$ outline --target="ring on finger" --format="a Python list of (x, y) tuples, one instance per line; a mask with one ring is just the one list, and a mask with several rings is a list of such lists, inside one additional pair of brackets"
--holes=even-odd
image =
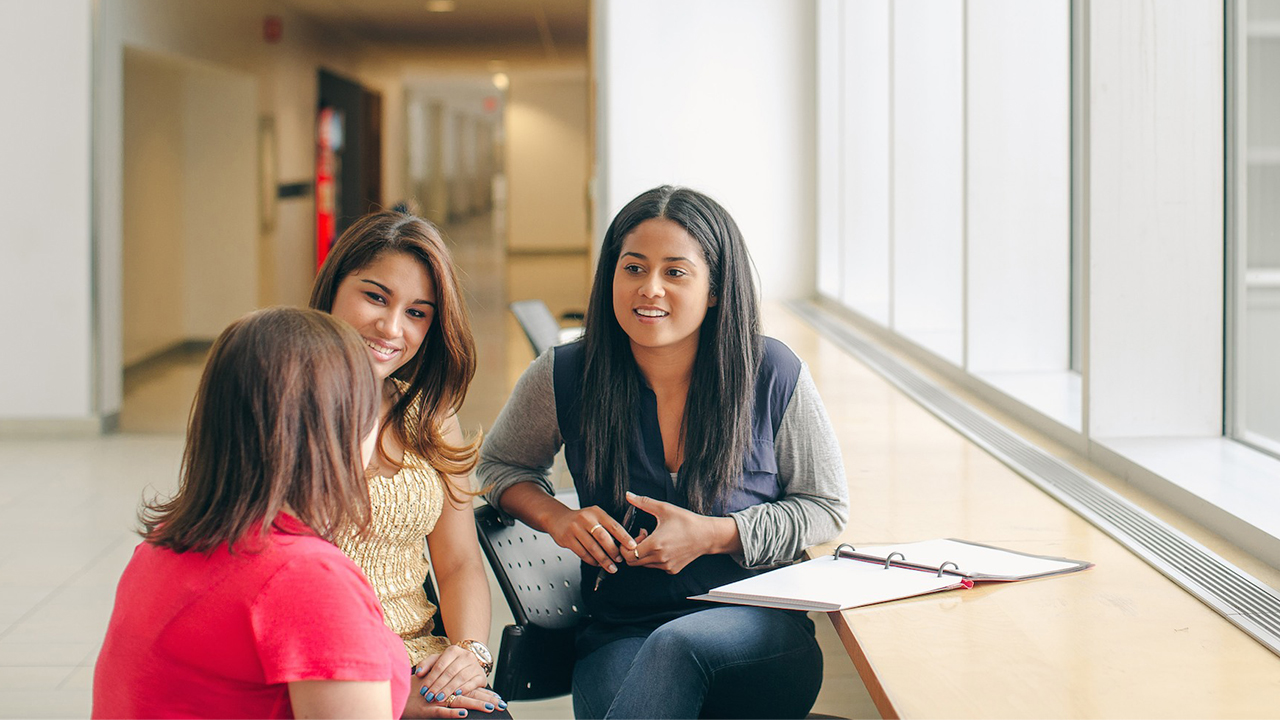
[(597, 523), (589, 529), (589, 534), (594, 534), (595, 529), (603, 529), (603, 528), (602, 524), (598, 523)]
[(452, 707), (453, 702), (460, 696), (454, 694), (450, 694), (447, 698), (444, 703), (446, 707)]

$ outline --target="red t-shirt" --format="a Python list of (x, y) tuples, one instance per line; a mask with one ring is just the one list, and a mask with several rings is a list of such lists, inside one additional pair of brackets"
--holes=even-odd
[(210, 553), (179, 553), (144, 542), (138, 546), (119, 583), (114, 610), (95, 669), (92, 716), (98, 718), (210, 717), (215, 718), (293, 718), (287, 682), (305, 680), (390, 681), (393, 717), (399, 717), (407, 701), (410, 664), (401, 639), (386, 627), (375, 593), (358, 567), (333, 545), (317, 537), (296, 518), (280, 514), (265, 543), (244, 540), (234, 555), (223, 546)]

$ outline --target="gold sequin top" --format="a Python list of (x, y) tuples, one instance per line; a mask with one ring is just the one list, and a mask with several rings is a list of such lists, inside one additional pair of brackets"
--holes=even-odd
[(366, 537), (342, 536), (337, 543), (341, 550), (360, 566), (375, 590), (382, 607), (388, 627), (403, 639), (411, 662), (416, 665), (426, 658), (440, 653), (451, 644), (446, 638), (432, 635), (436, 608), (427, 598), (422, 586), (430, 567), (424, 553), (424, 538), (434, 527), (442, 511), (445, 491), (438, 472), (406, 449), (402, 469), (392, 477), (373, 477), (369, 482), (372, 517)]

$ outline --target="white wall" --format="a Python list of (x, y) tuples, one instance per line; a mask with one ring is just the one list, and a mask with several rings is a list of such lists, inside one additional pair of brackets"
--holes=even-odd
[(509, 250), (522, 251), (587, 249), (590, 231), (586, 199), (588, 172), (588, 127), (587, 82), (585, 70), (576, 72), (511, 74), (506, 114), (506, 172), (509, 190), (507, 212), (507, 246)]
[(13, 102), (6, 105), (0, 143), (0, 213), (6, 220), (0, 231), (0, 303), (6, 310), (0, 317), (5, 349), (0, 355), (0, 434), (12, 420), (51, 419), (96, 428), (92, 324), (92, 286), (90, 142), (92, 109), (91, 23), (94, 4), (88, 0), (47, 0), (43, 2), (0, 2), (0, 93)]
[(257, 123), (256, 88), (253, 77), (156, 54), (127, 49), (125, 57), (123, 297), (123, 360), (127, 365), (188, 339), (213, 339), (230, 322), (257, 306), (258, 274), (257, 173), (255, 148)]
[(838, 70), (843, 54), (841, 24), (845, 6), (838, 0), (817, 0), (816, 46), (819, 59), (817, 65), (817, 143), (824, 151), (817, 154), (816, 223), (816, 291), (830, 297), (840, 297), (844, 247), (838, 240), (841, 234), (842, 212), (841, 152), (844, 135), (841, 123), (841, 75)]
[(183, 106), (174, 99), (182, 97), (182, 70), (177, 64), (158, 60), (155, 56), (132, 52), (126, 54), (124, 68), (125, 115), (124, 119), (123, 254), (123, 361), (129, 365), (184, 340), (184, 243), (179, 240), (183, 237), (183, 172), (180, 161), (184, 154)]
[(250, 75), (211, 68), (193, 67), (185, 72), (182, 102), (184, 112), (183, 197), (183, 235), (185, 243), (184, 324), (187, 338), (214, 339), (230, 322), (258, 306), (258, 258), (259, 226), (257, 196), (258, 169), (256, 81)]
[(1092, 437), (1219, 436), (1222, 428), (1223, 258), (1223, 15), (1221, 5), (1193, 0), (1163, 0), (1143, 3), (1091, 3), (1089, 13), (1089, 85), (1087, 258), (1089, 291), (1087, 363), (1088, 432)]
[(810, 295), (814, 289), (815, 181), (815, 4), (811, 0), (611, 0), (593, 5), (599, 15), (597, 44), (598, 132), (602, 162), (598, 211), (609, 218), (639, 193), (662, 184), (686, 185), (711, 195), (731, 213), (743, 231), (761, 279), (762, 297), (783, 298)]

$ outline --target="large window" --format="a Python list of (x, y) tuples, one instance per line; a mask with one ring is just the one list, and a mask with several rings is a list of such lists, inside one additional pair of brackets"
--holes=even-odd
[(1181, 509), (1241, 546), (1271, 554), (1280, 528), (1274, 509), (1280, 497), (1280, 198), (1280, 0), (1097, 2), (1081, 0), (819, 0), (819, 293), (894, 340), (893, 344)]
[(1081, 386), (1072, 356), (1071, 94), (1071, 7), (1068, 0), (913, 0), (838, 2), (819, 3), (820, 193), (819, 292), (850, 310), (1079, 431), (1081, 424)]
[(1228, 63), (1231, 81), (1229, 164), (1229, 195), (1232, 206), (1229, 218), (1228, 255), (1229, 367), (1227, 430), (1234, 438), (1280, 456), (1280, 371), (1280, 284), (1280, 88), (1275, 79), (1280, 76), (1280, 0), (1238, 0), (1229, 10), (1232, 16)]

